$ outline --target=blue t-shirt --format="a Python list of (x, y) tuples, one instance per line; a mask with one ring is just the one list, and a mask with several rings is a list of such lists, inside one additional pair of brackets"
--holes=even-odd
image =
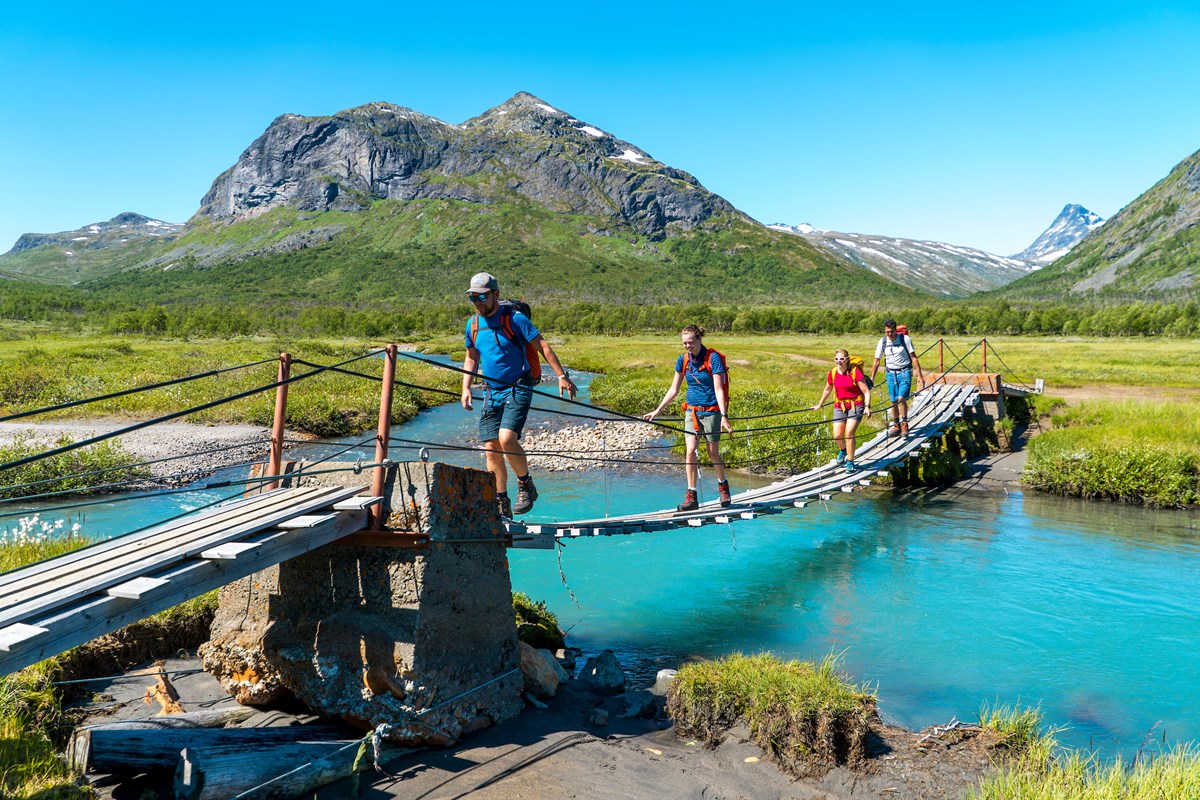
[[(703, 368), (708, 352), (703, 346), (696, 360), (689, 359), (688, 368), (684, 377), (687, 388), (686, 393), (686, 400), (689, 405), (698, 406), (718, 406), (714, 385), (713, 375), (726, 373), (726, 367), (720, 355), (713, 350), (711, 360), (712, 374)], [(679, 355), (676, 365), (676, 372), (682, 372), (685, 355)]]
[[(479, 353), (478, 370), (490, 387), (497, 390), (509, 388), (504, 383), (518, 383), (520, 379), (530, 368), (525, 355), (524, 344), (511, 342), (503, 329), (500, 311), (489, 317), (479, 315), (478, 330), (473, 345), (471, 339), (472, 317), (467, 319), (464, 332), (466, 348), (474, 347)], [(525, 315), (515, 311), (511, 318), (512, 327), (524, 338), (524, 342), (530, 342), (541, 334)]]

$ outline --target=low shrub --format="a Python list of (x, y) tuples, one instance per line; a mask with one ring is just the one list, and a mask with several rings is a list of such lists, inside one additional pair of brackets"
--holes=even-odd
[(753, 656), (736, 654), (717, 660), (684, 665), (670, 686), (666, 709), (680, 735), (698, 738), (707, 746), (716, 747), (729, 729), (740, 721), (747, 723), (754, 741), (783, 769), (797, 776), (822, 774), (837, 765), (858, 766), (865, 761), (869, 725), (876, 715), (874, 695), (849, 682), (838, 670), (838, 661), (832, 656), (820, 662), (784, 661), (766, 653)]
[[(95, 444), (6, 469), (0, 470), (0, 498), (28, 496), (47, 492), (66, 491), (85, 493), (97, 486), (148, 476), (148, 470), (134, 465), (140, 460), (116, 441), (106, 440)], [(51, 444), (36, 440), (32, 433), (17, 434), (11, 444), (0, 446), (0, 464), (13, 462), (52, 449), (64, 447), (75, 443), (70, 436), (63, 435)]]
[(1131, 764), (1119, 758), (1104, 764), (1094, 755), (1076, 751), (1062, 753), (1048, 762), (1037, 757), (1017, 758), (985, 776), (977, 788), (967, 791), (967, 800), (1116, 800), (1192, 800), (1200, 796), (1200, 753), (1193, 744), (1168, 750), (1156, 756), (1135, 758)]
[(565, 641), (556, 616), (546, 606), (545, 601), (533, 602), (525, 593), (513, 592), (512, 597), (519, 639), (538, 649), (548, 649), (553, 652), (564, 647)]

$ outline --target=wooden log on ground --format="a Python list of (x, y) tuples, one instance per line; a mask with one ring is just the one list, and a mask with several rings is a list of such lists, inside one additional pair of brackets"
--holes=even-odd
[(184, 748), (251, 750), (282, 744), (306, 742), (328, 743), (339, 741), (345, 745), (344, 734), (338, 729), (327, 726), (289, 726), (258, 728), (124, 728), (116, 727), (79, 729), (72, 738), (68, 758), (73, 768), (80, 772), (139, 772), (174, 769)]
[[(275, 745), (267, 749), (227, 751), (187, 748), (182, 752), (175, 775), (174, 787), (176, 800), (225, 800), (245, 793), (243, 800), (288, 800), (307, 795), (320, 787), (351, 775), (360, 749), (357, 743), (324, 743), (323, 747), (308, 743)], [(368, 757), (361, 766), (366, 767), (372, 763)]]
[(111, 730), (129, 731), (134, 730), (192, 729), (219, 728), (246, 720), (258, 713), (255, 709), (243, 706), (233, 706), (225, 708), (134, 720), (114, 721), (80, 727), (74, 731), (67, 747), (67, 761), (78, 773), (86, 772), (91, 758), (92, 733), (96, 731)]
[(220, 728), (242, 722), (261, 712), (257, 709), (247, 706), (235, 705), (224, 708), (189, 712), (176, 714), (143, 718), (134, 720), (118, 720), (86, 726), (92, 730), (113, 728)]

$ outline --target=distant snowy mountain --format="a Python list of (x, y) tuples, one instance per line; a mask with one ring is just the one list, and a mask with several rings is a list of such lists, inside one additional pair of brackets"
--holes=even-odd
[(804, 235), (816, 232), (820, 234), (820, 231), (810, 224), (804, 223), (794, 226), (783, 223), (776, 223), (765, 226), (771, 229), (798, 235)]
[(1039, 265), (1014, 257), (1003, 257), (980, 250), (931, 241), (921, 241), (890, 237), (824, 231), (807, 224), (794, 226), (778, 223), (766, 227), (800, 236), (819, 247), (867, 268), (884, 277), (911, 288), (948, 297), (962, 297), (980, 291), (995, 289), (1027, 274)]
[(1041, 265), (1048, 264), (1065, 255), (1091, 231), (1105, 223), (1105, 219), (1077, 204), (1068, 204), (1049, 227), (1025, 250), (1012, 257)]

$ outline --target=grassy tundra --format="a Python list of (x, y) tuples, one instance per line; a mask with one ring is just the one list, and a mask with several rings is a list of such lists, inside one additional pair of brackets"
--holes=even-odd
[[(1042, 399), (1038, 411), (1049, 414), (1054, 430), (1031, 441), (1028, 481), (1036, 489), (1064, 495), (1115, 499), (1161, 506), (1185, 506), (1200, 502), (1200, 352), (1191, 340), (1160, 338), (1111, 339), (994, 337), (988, 341), (988, 367), (1021, 384), (1044, 378), (1049, 393), (1069, 401), (1061, 409)], [(21, 411), (272, 357), (282, 349), (319, 364), (333, 363), (378, 348), (381, 342), (358, 340), (253, 340), (180, 342), (118, 338), (71, 338), (47, 336), (0, 342), (0, 414)], [(815, 402), (839, 346), (865, 358), (869, 371), (876, 335), (740, 335), (711, 333), (705, 342), (728, 356), (731, 380), (731, 411), (737, 436), (722, 449), (731, 467), (804, 470), (828, 458), (833, 450), (824, 414), (801, 411)], [(676, 335), (558, 335), (546, 332), (569, 367), (603, 373), (592, 383), (595, 402), (637, 416), (654, 408), (669, 385), (680, 348)], [(293, 385), (289, 393), (288, 428), (324, 436), (355, 434), (375, 425), (378, 399), (376, 382), (328, 372)], [(148, 418), (273, 382), (276, 365), (268, 364), (56, 413), (60, 417), (98, 416), (134, 419)], [(399, 379), (451, 392), (450, 396), (403, 387), (397, 389), (392, 420), (402, 423), (425, 407), (454, 399), (460, 379), (456, 373), (399, 359)], [(192, 415), (191, 422), (270, 424), (274, 393), (269, 391)], [(975, 339), (950, 337), (941, 352), (945, 368), (972, 372), (982, 367), (982, 350)], [(916, 332), (913, 337), (925, 371), (937, 371), (939, 351), (936, 340)], [(419, 343), (426, 350), (462, 356), (461, 336), (450, 335)], [(380, 359), (356, 361), (349, 369), (379, 376)], [(882, 374), (872, 399), (878, 410), (885, 402)], [(864, 438), (879, 428), (881, 414), (859, 428)], [(798, 413), (754, 419), (746, 418), (791, 411)], [(309, 369), (296, 364), (293, 374)]]

